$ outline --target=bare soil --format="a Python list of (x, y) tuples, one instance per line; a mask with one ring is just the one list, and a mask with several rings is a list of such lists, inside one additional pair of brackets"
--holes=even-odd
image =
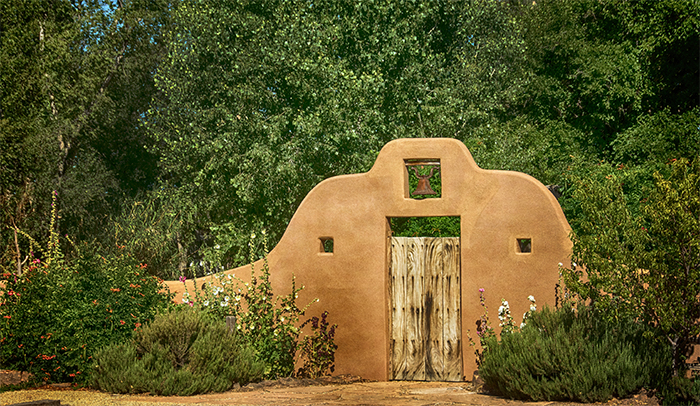
[[(408, 406), (439, 405), (483, 405), (487, 406), (522, 405), (581, 406), (576, 403), (546, 402), (525, 402), (506, 399), (484, 393), (469, 382), (424, 382), (408, 381), (370, 382), (356, 376), (346, 375), (313, 379), (297, 379), (289, 378), (252, 384), (222, 393), (180, 397), (151, 396), (147, 394), (137, 395), (116, 395), (83, 388), (76, 388), (68, 384), (49, 385), (36, 388), (0, 393), (0, 405), (10, 405), (16, 403), (47, 399), (59, 399), (62, 405), (83, 406), (91, 405), (152, 406), (188, 405), (197, 406), (226, 405), (281, 405), (290, 406), (313, 405), (387, 405)], [(613, 399), (606, 403), (591, 405), (622, 406), (659, 406), (657, 399), (643, 392), (627, 399)], [(10, 371), (0, 371), (0, 385), (16, 384), (27, 380), (27, 374)]]

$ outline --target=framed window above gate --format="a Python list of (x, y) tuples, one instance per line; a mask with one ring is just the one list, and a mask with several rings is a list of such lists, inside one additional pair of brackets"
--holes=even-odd
[(438, 198), (442, 198), (441, 165), (439, 159), (404, 159), (406, 180), (405, 185), (406, 189), (404, 195), (407, 198), (417, 199)]

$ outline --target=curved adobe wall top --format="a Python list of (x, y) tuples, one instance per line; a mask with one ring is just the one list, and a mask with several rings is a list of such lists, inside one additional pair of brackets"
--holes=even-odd
[[(391, 217), (459, 216), (461, 227), (461, 261), (462, 345), (464, 378), (469, 379), (476, 368), (474, 356), (468, 344), (467, 331), (472, 330), (481, 313), (478, 288), (485, 288), (489, 307), (495, 312), (502, 298), (509, 299), (514, 316), (522, 314), (528, 309), (527, 295), (535, 295), (539, 305), (554, 302), (554, 287), (558, 279), (558, 263), (568, 263), (571, 250), (568, 224), (556, 199), (540, 182), (522, 173), (480, 169), (463, 143), (453, 139), (400, 139), (388, 143), (381, 151), (372, 169), (367, 173), (334, 177), (321, 182), (304, 199), (279, 243), (268, 256), (273, 286), (279, 293), (288, 293), (292, 274), (306, 287), (300, 294), (299, 303), (305, 304), (318, 297), (319, 301), (308, 309), (310, 313), (319, 314), (324, 310), (329, 310), (329, 321), (339, 325), (337, 332), (336, 374), (351, 373), (370, 379), (385, 380), (390, 377), (389, 340), (388, 238), (390, 231), (387, 219)], [(433, 159), (441, 161), (442, 198), (417, 200), (409, 197), (406, 159)], [(518, 252), (516, 238), (531, 238), (532, 251), (526, 254)], [(333, 253), (322, 252), (321, 238), (333, 238)], [(243, 276), (250, 274), (250, 265), (227, 272)], [(170, 283), (172, 291), (182, 290), (182, 284)]]

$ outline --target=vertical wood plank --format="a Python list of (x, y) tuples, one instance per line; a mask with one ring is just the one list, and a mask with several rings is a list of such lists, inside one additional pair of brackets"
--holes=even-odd
[(401, 380), (406, 379), (406, 338), (405, 334), (406, 330), (406, 321), (407, 317), (406, 312), (406, 274), (405, 257), (406, 259), (405, 245), (395, 238), (391, 238), (390, 288), (391, 296), (390, 302), (392, 307), (391, 334), (391, 379)]
[(442, 254), (443, 266), (444, 319), (443, 350), (445, 365), (443, 380), (452, 381), (462, 381), (462, 348), (461, 325), (461, 272), (460, 243), (459, 238), (444, 238)]
[(406, 363), (407, 367), (406, 371), (407, 379), (414, 380), (425, 380), (425, 346), (423, 334), (425, 323), (425, 318), (423, 302), (424, 282), (424, 248), (420, 239), (414, 238), (406, 238), (405, 243), (407, 257), (406, 266), (407, 270), (406, 285), (407, 314), (406, 327)]
[(423, 299), (426, 316), (426, 327), (424, 331), (424, 337), (426, 348), (426, 380), (442, 380), (444, 368), (443, 329), (443, 304), (444, 300), (443, 289), (443, 239), (425, 237), (421, 240), (425, 248), (424, 255), (425, 281)]

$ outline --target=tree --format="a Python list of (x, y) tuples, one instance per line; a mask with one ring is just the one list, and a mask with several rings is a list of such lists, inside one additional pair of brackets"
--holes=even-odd
[(1, 218), (0, 243), (3, 249), (3, 265), (11, 261), (19, 267), (25, 254), (14, 233), (18, 227), (36, 237), (48, 234), (48, 201), (52, 190), (58, 190), (62, 199), (62, 232), (81, 239), (102, 237), (102, 223), (108, 213), (118, 210), (122, 199), (152, 185), (155, 179), (155, 158), (144, 151), (145, 135), (138, 123), (154, 91), (151, 74), (157, 65), (162, 48), (158, 30), (167, 25), (167, 3), (133, 1), (116, 3), (97, 1), (75, 2), (48, 0), (37, 2), (6, 1), (0, 4), (0, 136), (2, 174), (0, 178), (2, 193), (0, 198)]
[(495, 1), (477, 1), (474, 5), (450, 1), (366, 1), (350, 4), (338, 1), (246, 2), (183, 0), (174, 6), (168, 57), (156, 79), (163, 96), (147, 115), (167, 190), (172, 193), (183, 212), (192, 213), (195, 222), (185, 225), (190, 239), (183, 242), (185, 254), (195, 256), (219, 246), (226, 266), (243, 263), (248, 234), (267, 226), (273, 243), (277, 242), (304, 196), (320, 181), (331, 176), (369, 170), (380, 148), (390, 140), (403, 137), (454, 137), (472, 140), (471, 127), (494, 122), (489, 115), (504, 107), (513, 87), (508, 79), (517, 77), (510, 65), (522, 55), (516, 16), (520, 5)]
[(692, 164), (685, 159), (674, 160), (670, 165), (670, 175), (665, 177), (656, 172), (654, 179), (654, 187), (641, 202), (638, 216), (633, 215), (615, 170), (608, 166), (604, 167), (609, 173), (601, 184), (588, 180), (579, 180), (574, 196), (581, 204), (581, 219), (573, 236), (574, 250), (572, 258), (577, 267), (567, 271), (568, 284), (572, 291), (584, 298), (613, 318), (628, 316), (636, 317), (660, 332), (672, 348), (675, 372), (682, 368), (682, 360), (688, 353), (691, 343), (700, 333), (700, 223), (700, 158), (696, 158)]

